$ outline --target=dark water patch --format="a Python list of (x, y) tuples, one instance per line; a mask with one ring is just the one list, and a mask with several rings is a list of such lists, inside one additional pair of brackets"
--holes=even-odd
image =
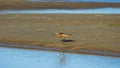
[(69, 40), (60, 40), (63, 42), (75, 42), (75, 40), (67, 39)]

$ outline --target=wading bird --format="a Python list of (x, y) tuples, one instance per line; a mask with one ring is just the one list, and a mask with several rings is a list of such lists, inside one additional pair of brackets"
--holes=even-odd
[(60, 32), (57, 32), (52, 35), (53, 37), (54, 35), (58, 37), (62, 38), (62, 40), (66, 40), (64, 39), (66, 38), (70, 35)]

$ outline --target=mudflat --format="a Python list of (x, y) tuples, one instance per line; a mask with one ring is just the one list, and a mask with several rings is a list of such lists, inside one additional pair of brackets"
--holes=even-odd
[(96, 8), (107, 8), (105, 7), (110, 8), (108, 7), (113, 8), (120, 8), (120, 3), (110, 3), (100, 2), (102, 3), (94, 2), (35, 2), (24, 0), (11, 0), (13, 1), (5, 0), (0, 0), (0, 10), (13, 10), (13, 9), (17, 10), (24, 9), (24, 10), (29, 9), (81, 9)]
[[(30, 49), (42, 49), (56, 51), (60, 51), (76, 53), (91, 53), (100, 54), (95, 52), (107, 52), (117, 54), (118, 54), (120, 58), (120, 16), (119, 14), (115, 15), (117, 14), (0, 14), (0, 43), (3, 44), (17, 44), (12, 46), (6, 45), (2, 45), (0, 46), (6, 47), (10, 47), (27, 48), (28, 45)], [(55, 32), (62, 32), (70, 34), (72, 34), (64, 41), (58, 37), (54, 36), (52, 37), (51, 35)]]

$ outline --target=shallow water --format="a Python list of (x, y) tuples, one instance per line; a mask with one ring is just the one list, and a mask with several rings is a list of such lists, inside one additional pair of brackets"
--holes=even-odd
[(26, 50), (22, 49), (6, 48), (1, 48), (0, 46), (0, 68), (120, 68), (120, 58), (111, 57), (99, 56), (90, 55), (76, 54), (65, 53), (53, 52), (46, 51), (36, 50)]
[(76, 9), (72, 10), (64, 9), (48, 9), (34, 10), (0, 10), (0, 13), (62, 13), (75, 14), (120, 14), (120, 8), (98, 8), (94, 9)]
[(120, 0), (27, 0), (29, 1), (42, 2), (120, 2)]

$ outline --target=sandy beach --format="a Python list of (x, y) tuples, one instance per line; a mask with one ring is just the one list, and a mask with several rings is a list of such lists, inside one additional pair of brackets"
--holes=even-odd
[[(55, 51), (60, 51), (76, 53), (89, 53), (89, 51), (103, 52), (107, 52), (111, 53), (120, 54), (120, 23), (119, 25), (120, 20), (120, 16), (119, 14), (115, 15), (117, 14), (0, 14), (0, 43), (3, 44), (16, 44), (12, 46), (6, 45), (6, 46), (1, 45), (1, 47), (13, 47), (35, 49), (43, 49)], [(56, 37), (51, 37), (51, 35), (55, 32), (64, 32), (72, 35), (66, 39), (69, 40), (74, 40), (71, 42), (62, 42), (60, 38)], [(86, 50), (87, 52), (83, 52), (80, 50)], [(26, 47), (29, 46), (31, 47)], [(95, 54), (97, 54), (96, 52)]]

